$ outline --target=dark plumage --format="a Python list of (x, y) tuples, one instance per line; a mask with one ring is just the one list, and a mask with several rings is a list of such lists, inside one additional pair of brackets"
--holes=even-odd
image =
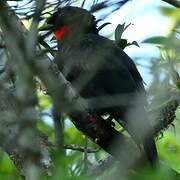
[[(86, 10), (75, 7), (65, 7), (56, 12), (48, 21), (49, 24), (53, 25), (53, 30), (56, 35), (61, 32), (61, 36), (57, 38), (59, 51), (54, 61), (57, 63), (58, 67), (67, 79), (80, 94), (85, 99), (90, 99), (89, 112), (94, 113), (98, 116), (109, 114), (109, 122), (114, 118), (116, 120), (127, 130), (139, 147), (143, 144), (143, 147), (150, 162), (155, 163), (157, 159), (157, 152), (154, 140), (151, 126), (144, 108), (145, 104), (145, 91), (142, 78), (131, 58), (121, 49), (115, 45), (113, 41), (99, 35), (96, 26), (96, 22), (94, 16)], [(111, 97), (114, 98), (110, 103), (103, 101)], [(66, 27), (62, 34), (61, 30), (62, 27)]]

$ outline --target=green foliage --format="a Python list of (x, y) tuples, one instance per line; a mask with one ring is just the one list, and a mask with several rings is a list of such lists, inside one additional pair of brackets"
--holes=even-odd
[(158, 141), (158, 144), (159, 154), (167, 165), (171, 167), (175, 170), (180, 173), (180, 147), (179, 140), (180, 134), (175, 135), (173, 132), (166, 132), (165, 134), (164, 132), (163, 138)]
[(143, 43), (156, 44), (164, 45), (168, 43), (169, 41), (170, 40), (166, 37), (160, 36), (155, 36), (157, 37), (152, 37), (147, 39), (142, 42)]
[(39, 120), (37, 124), (38, 129), (49, 137), (49, 140), (53, 140), (54, 136), (54, 128), (43, 121), (41, 120)]
[(125, 23), (121, 24), (120, 24), (116, 27), (115, 32), (115, 40), (118, 41), (122, 38), (122, 35), (124, 32), (131, 24), (125, 25)]
[(52, 104), (51, 100), (49, 96), (44, 94), (41, 90), (40, 92), (36, 93), (38, 94), (39, 104), (39, 105), (42, 110), (45, 109), (49, 108)]
[(17, 180), (21, 180), (21, 178), (18, 171), (17, 170), (11, 159), (10, 159), (8, 155), (1, 150), (0, 151), (0, 179), (5, 179), (9, 180), (7, 179), (11, 180), (9, 179), (15, 180), (13, 179)]
[(131, 24), (131, 23), (127, 25), (126, 26), (124, 22), (123, 24), (120, 24), (116, 27), (115, 32), (115, 41), (118, 46), (123, 49), (128, 46), (133, 45), (137, 46), (138, 47), (139, 47), (138, 43), (135, 41), (134, 41), (130, 43), (129, 43), (127, 39), (123, 39), (122, 36), (124, 32)]
[(180, 18), (180, 13), (178, 12), (180, 12), (178, 8), (166, 7), (161, 7), (161, 9), (160, 9), (163, 14), (164, 15), (170, 17), (172, 17), (176, 19)]
[(133, 174), (131, 176), (130, 180), (142, 180), (146, 179), (151, 180), (149, 179), (158, 180), (168, 180), (172, 179), (174, 180), (178, 180), (179, 178), (176, 173), (176, 172), (171, 170), (168, 166), (162, 164), (162, 165), (158, 170), (154, 170), (150, 168), (146, 167), (143, 167)]
[(65, 128), (64, 133), (64, 138), (65, 138), (64, 140), (66, 144), (75, 144), (79, 145), (83, 144), (84, 140), (83, 135), (80, 131), (76, 129), (74, 125), (71, 124), (71, 126)]

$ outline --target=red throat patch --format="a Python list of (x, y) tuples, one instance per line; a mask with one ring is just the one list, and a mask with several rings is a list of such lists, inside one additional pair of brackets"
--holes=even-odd
[(55, 36), (57, 40), (61, 40), (65, 34), (66, 33), (70, 31), (69, 26), (65, 25), (67, 26), (63, 26), (58, 29), (54, 31)]

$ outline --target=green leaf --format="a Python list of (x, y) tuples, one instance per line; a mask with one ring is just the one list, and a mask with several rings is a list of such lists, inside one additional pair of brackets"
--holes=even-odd
[(52, 103), (51, 100), (51, 98), (50, 97), (46, 95), (41, 92), (39, 92), (38, 95), (39, 100), (39, 104), (42, 109), (46, 109), (50, 107)]
[(43, 40), (42, 39), (39, 43), (53, 55), (54, 55), (54, 51), (53, 50), (48, 44), (49, 43), (47, 43)]
[(168, 17), (171, 16), (178, 17), (176, 18), (180, 17), (180, 12), (178, 8), (166, 7), (161, 7), (161, 10), (162, 14), (168, 16)]
[(106, 26), (110, 24), (112, 24), (108, 22), (103, 24), (98, 28), (98, 32), (99, 31), (105, 27)]
[(53, 127), (52, 127), (44, 122), (44, 121), (41, 120), (37, 122), (37, 128), (44, 133), (49, 137), (52, 137), (54, 132), (54, 131)]
[(134, 42), (130, 43), (130, 45), (134, 45), (138, 47), (140, 47), (138, 43), (136, 42), (138, 41), (132, 41)]
[(170, 40), (166, 37), (162, 36), (154, 36), (156, 37), (152, 37), (147, 39), (142, 42), (143, 43), (156, 44), (164, 45), (168, 43), (169, 41)]
[(119, 41), (120, 40), (125, 29), (125, 23), (121, 24), (120, 24), (116, 27), (115, 32), (115, 41)]
[(138, 43), (135, 41), (131, 42), (133, 43), (128, 43), (127, 39), (120, 39), (117, 43), (118, 46), (122, 49), (126, 48), (128, 46), (134, 45), (138, 47), (140, 47)]
[(128, 44), (128, 43), (127, 39), (121, 39), (117, 41), (116, 42), (119, 48), (120, 47), (122, 49), (124, 49)]
[(127, 25), (125, 25), (125, 23), (121, 24), (120, 24), (116, 27), (115, 32), (115, 41), (119, 41), (121, 39), (123, 32), (132, 24), (130, 23)]

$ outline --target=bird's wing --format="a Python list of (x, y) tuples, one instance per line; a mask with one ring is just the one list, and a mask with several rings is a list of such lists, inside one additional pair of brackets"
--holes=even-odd
[[(129, 87), (125, 87), (127, 91), (132, 91), (136, 89), (136, 91), (138, 91), (145, 92), (143, 82), (143, 80), (133, 61), (123, 50), (116, 46), (114, 42), (108, 39), (98, 35), (92, 34), (86, 34), (88, 35), (84, 36), (79, 45), (81, 47), (78, 47), (76, 52), (82, 57), (78, 58), (83, 62), (80, 63), (82, 67), (85, 71), (90, 69), (90, 70), (94, 69), (101, 73), (101, 76), (107, 79), (107, 80), (110, 84), (115, 83), (117, 87), (119, 82), (120, 84), (121, 82), (121, 90), (123, 85)], [(114, 83), (110, 81), (114, 79)], [(121, 93), (120, 89), (119, 90)]]
[(132, 93), (137, 92), (144, 91), (143, 81), (133, 61), (124, 51), (119, 48), (110, 40), (101, 36), (94, 34), (85, 35), (75, 44), (68, 46), (68, 48), (63, 48), (58, 57), (55, 61), (58, 64), (59, 68), (70, 82), (73, 82), (75, 87), (84, 86), (85, 91), (83, 91), (83, 96), (88, 97), (102, 95), (114, 95), (126, 93)]

